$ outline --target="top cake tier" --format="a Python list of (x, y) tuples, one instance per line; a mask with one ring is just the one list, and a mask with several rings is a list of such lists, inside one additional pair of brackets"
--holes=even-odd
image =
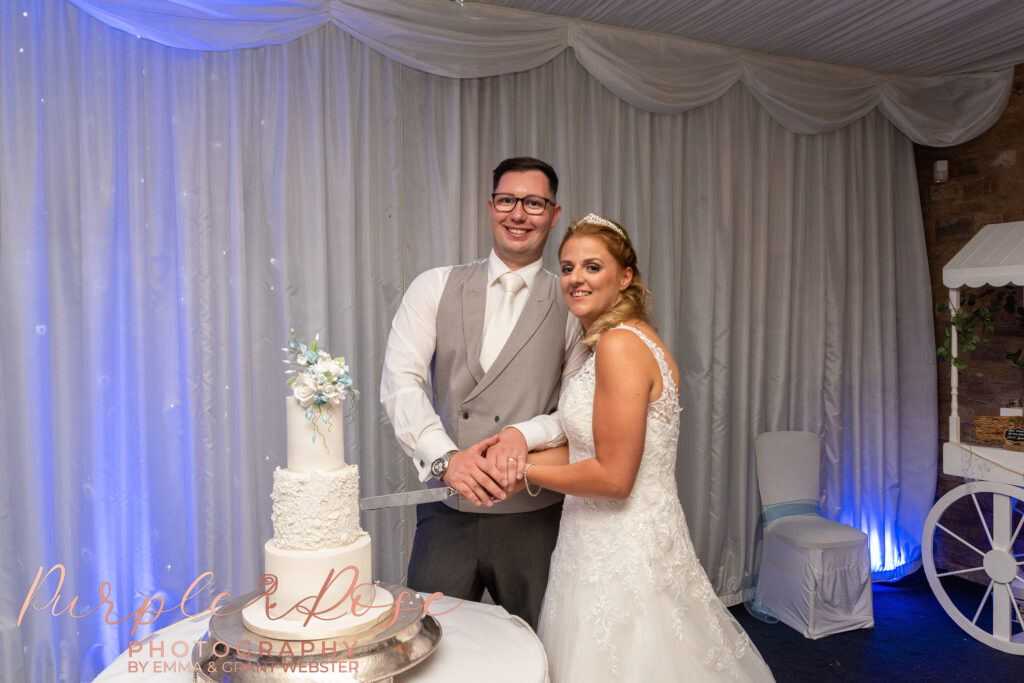
[(307, 409), (302, 407), (294, 396), (288, 396), (286, 400), (287, 468), (294, 472), (330, 471), (345, 467), (344, 450), (343, 417), (343, 407), (340, 403), (336, 405), (328, 404), (313, 407), (308, 419)]

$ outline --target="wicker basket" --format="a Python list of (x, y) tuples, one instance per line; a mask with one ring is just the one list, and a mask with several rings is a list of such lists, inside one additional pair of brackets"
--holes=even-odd
[(977, 441), (996, 444), (1005, 449), (1024, 452), (1024, 417), (1018, 416), (974, 416), (974, 437)]

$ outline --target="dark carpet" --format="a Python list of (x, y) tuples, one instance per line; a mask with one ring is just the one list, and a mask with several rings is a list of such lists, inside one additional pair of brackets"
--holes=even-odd
[[(749, 615), (742, 605), (731, 608), (731, 612), (741, 623), (764, 657), (779, 683), (812, 681), (816, 682), (845, 681), (869, 682), (890, 681), (922, 682), (977, 681), (985, 683), (1024, 682), (1024, 657), (1007, 654), (989, 647), (969, 636), (950, 619), (932, 593), (923, 572), (919, 571), (895, 583), (873, 585), (874, 628), (848, 632), (810, 641), (782, 623), (766, 624)], [(984, 587), (961, 579), (946, 579), (946, 590), (954, 602), (976, 606), (982, 598)]]

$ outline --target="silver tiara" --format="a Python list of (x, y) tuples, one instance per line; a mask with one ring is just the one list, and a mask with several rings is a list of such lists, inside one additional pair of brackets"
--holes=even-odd
[(628, 240), (623, 230), (618, 226), (612, 222), (594, 213), (589, 213), (576, 223), (587, 223), (609, 228), (625, 240)]

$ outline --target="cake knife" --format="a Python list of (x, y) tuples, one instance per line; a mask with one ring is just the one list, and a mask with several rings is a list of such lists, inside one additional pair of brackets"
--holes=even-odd
[(420, 490), (375, 496), (367, 497), (360, 499), (359, 506), (361, 510), (373, 510), (386, 508), (399, 507), (444, 500), (458, 494), (452, 487), (434, 487)]

